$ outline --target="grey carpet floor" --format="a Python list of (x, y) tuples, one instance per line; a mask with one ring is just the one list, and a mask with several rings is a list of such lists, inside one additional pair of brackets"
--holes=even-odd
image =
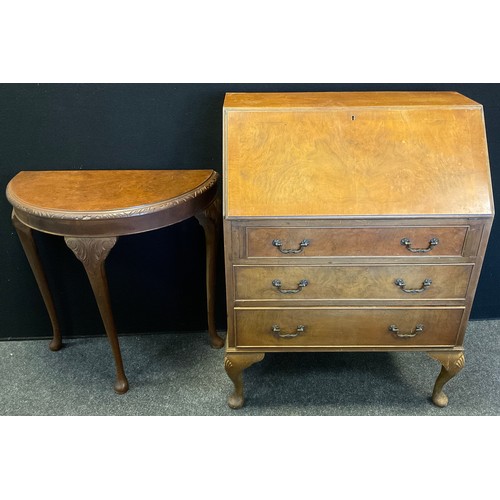
[(440, 410), (431, 403), (430, 396), (440, 365), (423, 353), (413, 352), (389, 353), (272, 353), (244, 372), (246, 405), (238, 411), (229, 409), (225, 401), (233, 386), (223, 368), (224, 351), (209, 348), (206, 333), (157, 334), (120, 337), (123, 358), (130, 387), (129, 393), (118, 395), (113, 392), (114, 368), (108, 343), (105, 337), (65, 340), (65, 348), (55, 353), (48, 350), (48, 340), (14, 341), (0, 342), (0, 415), (149, 415), (184, 416), (329, 415), (463, 415), (467, 416), (500, 415), (500, 321), (475, 321), (469, 323), (465, 345), (465, 368), (447, 384), (449, 406)]

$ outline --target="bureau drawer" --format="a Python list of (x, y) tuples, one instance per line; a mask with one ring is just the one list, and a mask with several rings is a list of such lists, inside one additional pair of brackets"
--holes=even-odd
[(420, 265), (409, 265), (333, 266), (234, 266), (235, 292), (235, 300), (293, 300), (386, 299), (396, 300), (435, 299), (465, 299), (466, 293), (473, 265)]
[(258, 309), (249, 308), (235, 309), (236, 335), (236, 347), (276, 347), (284, 350), (308, 347), (394, 347), (399, 348), (429, 346), (451, 346), (455, 345), (464, 309), (460, 307), (438, 308), (394, 308), (274, 308)]
[(420, 258), (427, 256), (462, 256), (468, 226), (450, 226), (422, 227), (414, 226), (392, 227), (382, 227), (329, 228), (293, 227), (246, 227), (246, 257), (302, 257), (355, 256), (413, 256)]

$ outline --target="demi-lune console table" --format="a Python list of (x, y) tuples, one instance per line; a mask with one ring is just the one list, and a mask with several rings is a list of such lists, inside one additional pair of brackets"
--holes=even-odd
[(50, 349), (57, 352), (62, 346), (61, 333), (55, 307), (33, 236), (32, 230), (63, 236), (67, 245), (84, 266), (96, 300), (113, 353), (116, 369), (115, 391), (121, 395), (129, 389), (123, 365), (117, 333), (112, 313), (105, 269), (105, 260), (119, 237), (154, 230), (177, 223), (193, 216), (197, 218), (204, 230), (206, 242), (206, 277), (209, 338), (212, 346), (220, 349), (224, 341), (217, 335), (214, 316), (216, 248), (220, 209), (217, 194), (218, 174), (212, 170), (73, 170), (69, 171), (21, 171), (8, 183), (6, 195), (13, 207), (12, 220), (35, 277), (52, 323), (53, 333)]

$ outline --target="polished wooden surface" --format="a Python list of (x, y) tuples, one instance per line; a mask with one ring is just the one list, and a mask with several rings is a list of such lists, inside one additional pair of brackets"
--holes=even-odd
[(465, 364), (465, 357), (463, 351), (459, 351), (453, 352), (440, 352), (432, 351), (427, 353), (433, 358), (440, 362), (442, 366), (441, 370), (436, 380), (432, 395), (432, 399), (435, 405), (439, 407), (445, 407), (448, 403), (448, 396), (443, 391), (444, 385), (459, 372), (462, 370)]
[(206, 290), (208, 318), (208, 328), (211, 346), (217, 348), (223, 347), (224, 343), (223, 339), (217, 335), (215, 319), (215, 298), (217, 246), (221, 228), (221, 208), (220, 197), (217, 197), (212, 204), (202, 211), (194, 215), (204, 230), (206, 246)]
[(39, 256), (38, 251), (33, 234), (33, 230), (28, 226), (19, 221), (14, 211), (12, 214), (12, 223), (16, 231), (37, 283), (49, 316), (51, 323), (53, 337), (48, 347), (53, 351), (58, 351), (62, 346), (62, 336), (57, 313), (53, 299), (50, 290), (45, 272)]
[(61, 333), (54, 303), (32, 234), (33, 229), (44, 232), (63, 236), (67, 245), (83, 264), (93, 291), (113, 354), (116, 372), (115, 391), (120, 394), (127, 392), (129, 386), (124, 369), (117, 332), (111, 308), (111, 303), (105, 269), (105, 260), (120, 236), (158, 229), (194, 216), (203, 228), (206, 242), (206, 278), (209, 343), (216, 348), (222, 347), (223, 341), (217, 334), (215, 323), (215, 274), (217, 242), (221, 215), (217, 192), (218, 174), (212, 170), (106, 170), (80, 171), (21, 171), (8, 184), (6, 194), (13, 207), (12, 220), (38, 284), (52, 323), (53, 338), (49, 348), (56, 351), (62, 347)]
[[(446, 308), (364, 308), (289, 308), (239, 308), (235, 309), (236, 331), (236, 345), (240, 347), (272, 347), (289, 350), (311, 347), (321, 350), (330, 347), (346, 348), (353, 347), (397, 347), (430, 346), (453, 347), (456, 342), (458, 329), (464, 311), (464, 307)], [(414, 334), (418, 324), (423, 324), (424, 330), (413, 337), (399, 337), (389, 330), (390, 325), (396, 325), (402, 335)], [(273, 332), (272, 325), (278, 325), (283, 335), (296, 334), (298, 326), (304, 326), (304, 331), (293, 337), (283, 338)]]
[(105, 269), (105, 262), (109, 253), (117, 241), (117, 237), (97, 238), (65, 237), (66, 245), (72, 250), (75, 255), (82, 263), (86, 272), (94, 294), (105, 328), (115, 361), (116, 375), (116, 380), (114, 385), (114, 389), (118, 394), (122, 394), (128, 391), (129, 385), (125, 373), (119, 343), (117, 330), (112, 312), (110, 294)]
[[(385, 300), (465, 300), (468, 285), (473, 265), (426, 265), (418, 264), (414, 265), (316, 266), (311, 265), (305, 266), (255, 266), (239, 265), (234, 267), (235, 289), (235, 300), (266, 301), (301, 301), (320, 300), (327, 301), (372, 299), (378, 301)], [(406, 285), (401, 287), (394, 282), (398, 279), (402, 279)], [(277, 279), (282, 283), (281, 290), (272, 283)], [(431, 280), (431, 284), (426, 287), (422, 286), (425, 280)], [(299, 286), (302, 281), (308, 282), (305, 286)], [(420, 290), (411, 294), (408, 290)]]
[(244, 388), (243, 383), (243, 371), (247, 368), (263, 359), (265, 355), (264, 353), (239, 353), (234, 355), (228, 354), (225, 356), (224, 365), (226, 372), (234, 385), (234, 390), (228, 399), (228, 405), (234, 409), (238, 409), (242, 407), (244, 403), (244, 397), (243, 392)]
[(282, 257), (289, 258), (295, 254), (284, 254), (272, 243), (276, 239), (282, 240), (284, 249), (297, 249), (302, 240), (306, 239), (310, 242), (299, 255), (303, 257), (324, 256), (398, 256), (419, 255), (408, 250), (406, 246), (401, 244), (402, 238), (408, 238), (411, 242), (411, 248), (428, 248), (431, 239), (437, 238), (440, 242), (424, 255), (430, 256), (441, 255), (461, 256), (468, 227), (455, 227), (407, 227), (339, 228), (334, 229), (309, 227), (310, 228), (277, 227), (247, 228), (248, 257)]
[[(436, 93), (425, 95), (418, 93), (328, 94), (324, 96), (316, 95), (295, 96), (275, 94), (246, 97), (251, 101), (246, 107), (244, 96), (235, 104), (235, 98), (229, 98), (225, 115), (225, 159), (227, 191), (226, 212), (227, 217), (310, 217), (355, 216), (492, 214), (493, 206), (482, 106), (454, 93)], [(252, 103), (254, 98), (262, 103), (258, 106)], [(259, 106), (272, 107), (264, 112)], [(329, 189), (316, 189), (326, 185)], [(287, 108), (285, 102), (294, 104)]]
[[(432, 400), (439, 407), (449, 403), (442, 387), (463, 368), (463, 342), (493, 219), (493, 203), (482, 107), (464, 96), (448, 92), (354, 93), (227, 94), (224, 111), (224, 226), (228, 331), (226, 343), (226, 369), (236, 388), (227, 403), (234, 409), (244, 405), (242, 372), (266, 352), (303, 351), (426, 351), (444, 367), (436, 380)], [(406, 294), (402, 288), (421, 291)], [(396, 285), (397, 278), (404, 280), (404, 286)]]
[[(485, 223), (489, 218), (463, 217), (449, 218), (363, 218), (347, 220), (341, 218), (331, 219), (291, 219), (287, 218), (249, 219), (223, 219), (228, 228), (226, 246), (234, 252), (233, 258), (248, 263), (282, 264), (291, 262), (297, 264), (306, 259), (311, 261), (346, 262), (350, 261), (418, 263), (422, 260), (443, 262), (443, 257), (448, 262), (468, 262), (482, 254), (481, 246), (486, 229)], [(432, 251), (421, 253), (410, 252), (397, 236), (404, 234), (410, 239), (412, 248), (424, 248), (429, 246), (430, 235), (438, 230), (441, 237), (438, 245), (432, 247)], [(282, 254), (272, 241), (277, 238), (282, 240), (283, 248), (297, 248), (304, 237), (309, 234), (309, 245), (298, 254)], [(354, 255), (339, 252), (341, 248), (356, 252)], [(333, 235), (345, 235), (351, 238), (333, 238)], [(294, 236), (294, 241), (284, 241), (288, 236)], [(373, 255), (374, 248), (379, 254)], [(451, 241), (454, 248), (449, 247)]]
[[(7, 197), (13, 206), (20, 221), (26, 225), (44, 232), (63, 236), (102, 237), (127, 235), (149, 231), (177, 223), (205, 210), (213, 201), (217, 192), (218, 174), (212, 170), (178, 171), (147, 170), (142, 171), (129, 170), (121, 171), (22, 171), (10, 181), (6, 191)], [(65, 199), (69, 200), (66, 209), (62, 209)], [(117, 181), (112, 180), (115, 172)]]
[(224, 102), (224, 109), (229, 110), (237, 110), (243, 108), (259, 110), (298, 108), (325, 108), (329, 109), (367, 107), (414, 107), (443, 106), (447, 107), (462, 106), (480, 107), (481, 105), (465, 96), (456, 92), (441, 92), (423, 91), (415, 92), (381, 91), (379, 92), (300, 92), (278, 93), (274, 92), (264, 93), (227, 93)]
[(12, 203), (26, 209), (32, 208), (52, 215), (52, 212), (64, 212), (64, 218), (69, 217), (73, 211), (76, 218), (79, 213), (91, 218), (94, 212), (97, 217), (99, 212), (129, 212), (134, 209), (161, 208), (161, 203), (167, 201), (171, 202), (195, 190), (208, 181), (214, 174), (213, 170), (74, 170), (70, 171), (20, 171), (8, 185), (7, 195)]

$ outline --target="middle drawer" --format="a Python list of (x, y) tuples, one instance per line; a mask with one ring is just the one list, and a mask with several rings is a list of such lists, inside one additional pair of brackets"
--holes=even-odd
[(234, 266), (235, 300), (308, 300), (391, 299), (398, 300), (433, 299), (438, 300), (455, 299), (465, 299), (473, 264), (445, 265), (394, 265), (332, 266), (257, 266), (238, 265)]

